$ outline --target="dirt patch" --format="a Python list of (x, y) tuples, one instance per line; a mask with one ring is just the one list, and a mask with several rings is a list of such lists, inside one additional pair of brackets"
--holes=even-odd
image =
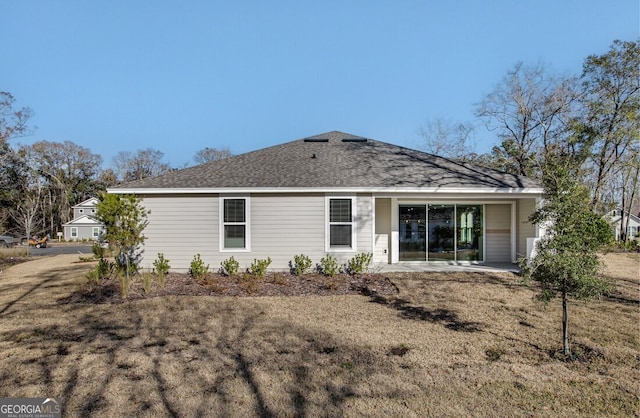
[[(352, 295), (358, 294), (388, 296), (398, 294), (398, 289), (387, 276), (379, 274), (362, 274), (352, 275), (342, 274), (331, 277), (315, 274), (299, 276), (285, 273), (270, 273), (261, 278), (248, 275), (227, 276), (219, 274), (208, 274), (204, 279), (196, 280), (186, 274), (170, 273), (165, 276), (165, 285), (160, 287), (157, 275), (152, 275), (151, 291), (145, 292), (141, 275), (135, 276), (129, 295), (128, 300), (137, 300), (165, 296), (225, 296), (248, 297), (279, 296), (319, 296)], [(120, 290), (119, 278), (111, 278), (101, 282), (99, 285), (78, 290), (68, 297), (61, 299), (59, 303), (124, 303)]]
[(0, 259), (0, 271), (2, 271), (8, 268), (17, 264), (20, 264), (29, 261), (29, 258), (25, 257), (7, 257), (9, 258), (4, 258)]

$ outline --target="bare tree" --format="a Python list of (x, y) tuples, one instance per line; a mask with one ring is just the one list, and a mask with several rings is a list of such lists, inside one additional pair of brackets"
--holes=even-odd
[(138, 150), (135, 155), (128, 151), (121, 151), (113, 158), (114, 171), (120, 180), (126, 182), (140, 180), (149, 177), (157, 176), (171, 171), (170, 165), (161, 161), (164, 155), (161, 151), (150, 148), (143, 150)]
[(202, 164), (213, 161), (221, 160), (232, 156), (233, 155), (229, 149), (230, 148), (223, 148), (219, 149), (206, 147), (206, 148), (200, 150), (194, 155), (193, 159), (196, 164)]
[(46, 185), (49, 192), (44, 195), (48, 197), (49, 205), (45, 207), (50, 213), (52, 228), (60, 228), (62, 224), (70, 220), (72, 205), (94, 195), (98, 192), (97, 176), (101, 169), (102, 159), (100, 155), (94, 154), (88, 149), (69, 141), (61, 142), (39, 141), (31, 145), (22, 147), (19, 152), (23, 155), (29, 167), (36, 170), (39, 175), (47, 181)]
[(475, 145), (473, 141), (474, 128), (473, 124), (466, 122), (455, 122), (441, 118), (436, 118), (429, 121), (419, 129), (419, 134), (424, 140), (424, 149), (429, 153), (460, 161), (471, 161), (475, 155)]
[(36, 225), (41, 221), (41, 212), (40, 205), (43, 192), (43, 186), (41, 181), (37, 178), (35, 183), (31, 184), (28, 188), (24, 189), (21, 194), (21, 198), (17, 203), (16, 207), (12, 211), (12, 217), (17, 224), (22, 230), (27, 238), (29, 238), (35, 230)]
[(530, 176), (540, 176), (540, 169), (546, 150), (564, 140), (567, 134), (570, 120), (573, 115), (578, 94), (575, 88), (575, 79), (551, 77), (542, 63), (532, 67), (526, 67), (521, 63), (517, 63), (500, 84), (477, 105), (476, 114), (490, 131), (495, 131), (500, 139), (500, 146), (494, 147), (493, 152), (496, 159), (504, 164), (503, 170), (516, 174)]
[(14, 227), (15, 223), (12, 224), (13, 217), (11, 211), (20, 195), (20, 190), (15, 186), (20, 182), (23, 163), (19, 155), (12, 149), (8, 143), (9, 139), (29, 134), (32, 131), (27, 124), (33, 113), (29, 108), (25, 107), (18, 109), (14, 109), (15, 99), (9, 92), (0, 92), (0, 229), (5, 230)]
[(32, 117), (33, 113), (31, 109), (27, 107), (23, 107), (17, 110), (13, 108), (15, 101), (13, 95), (7, 92), (0, 92), (0, 143), (5, 142), (12, 138), (21, 136), (29, 133), (30, 130), (27, 124), (28, 120)]
[(582, 76), (584, 92), (582, 102), (584, 113), (578, 125), (584, 136), (592, 142), (593, 146), (591, 165), (593, 175), (591, 208), (601, 210), (606, 186), (611, 177), (622, 174), (620, 166), (629, 160), (624, 158), (640, 140), (640, 42), (624, 42), (616, 40), (606, 54), (589, 56), (585, 61)]

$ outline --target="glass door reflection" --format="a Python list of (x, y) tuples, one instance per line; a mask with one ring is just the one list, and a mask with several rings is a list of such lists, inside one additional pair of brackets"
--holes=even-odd
[(400, 205), (399, 210), (399, 257), (400, 261), (426, 261), (426, 205)]

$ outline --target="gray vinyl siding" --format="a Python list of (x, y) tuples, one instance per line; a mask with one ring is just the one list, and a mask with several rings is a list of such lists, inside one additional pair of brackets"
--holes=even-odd
[(201, 254), (202, 259), (216, 269), (220, 264), (213, 265), (214, 258), (217, 254), (218, 244), (218, 195), (191, 196), (146, 197), (142, 200), (144, 207), (151, 212), (148, 216), (149, 223), (144, 232), (146, 239), (142, 264), (143, 268), (152, 268), (152, 264), (158, 253), (162, 253), (170, 262), (172, 270), (187, 271), (191, 261), (197, 253)]
[(293, 260), (294, 255), (304, 254), (310, 257), (314, 263), (319, 262), (320, 258), (324, 256), (325, 235), (325, 198), (323, 194), (305, 195), (265, 195), (251, 195), (251, 253), (239, 253), (233, 256), (240, 262), (241, 267), (248, 267), (254, 258), (265, 258), (269, 257), (273, 260), (270, 268), (281, 270), (287, 269), (289, 262)]
[(390, 252), (391, 244), (390, 240), (392, 225), (392, 220), (391, 199), (387, 198), (375, 198), (375, 232), (374, 236), (376, 240), (374, 244), (375, 251), (373, 260), (374, 264), (379, 263), (389, 263), (390, 259), (391, 251)]
[[(374, 207), (373, 209), (374, 200), (370, 194), (368, 195), (357, 195), (356, 200), (357, 207), (356, 218), (357, 247), (354, 252), (357, 253), (361, 253), (368, 252), (373, 253), (374, 249), (373, 236), (374, 229), (373, 220)], [(349, 254), (348, 258), (352, 258), (353, 254)]]
[(511, 205), (507, 204), (486, 204), (485, 211), (486, 254), (485, 258), (486, 262), (511, 262)]
[[(74, 226), (64, 226), (64, 231), (63, 235), (66, 241), (70, 241), (93, 240), (97, 238), (93, 236), (93, 228), (97, 226), (93, 225), (90, 226), (79, 224)], [(71, 234), (72, 228), (77, 228), (77, 236), (72, 238)]]
[(86, 215), (91, 216), (95, 216), (96, 214), (96, 208), (94, 207), (83, 207), (79, 208), (77, 207), (73, 209), (74, 212), (73, 219), (76, 219)]
[(518, 258), (526, 256), (527, 238), (533, 238), (537, 236), (536, 226), (532, 223), (528, 221), (529, 216), (535, 212), (536, 206), (536, 199), (519, 199), (517, 203), (517, 245), (516, 252)]
[[(194, 256), (197, 252), (212, 271), (217, 271), (222, 261), (232, 256), (239, 262), (241, 271), (247, 268), (254, 259), (272, 258), (271, 270), (287, 270), (295, 254), (306, 254), (316, 264), (325, 256), (325, 214), (326, 206), (325, 194), (300, 194), (253, 194), (247, 197), (250, 201), (250, 210), (248, 214), (250, 251), (220, 251), (219, 196), (185, 196), (145, 197), (143, 201), (145, 208), (151, 211), (148, 218), (149, 223), (144, 233), (146, 237), (143, 268), (150, 268), (160, 251), (169, 260), (173, 271), (187, 271)], [(371, 212), (372, 199), (370, 195), (356, 196), (356, 218), (355, 222), (357, 251), (331, 252), (342, 264), (358, 252), (371, 252), (373, 238)], [(229, 198), (237, 196), (224, 195)]]

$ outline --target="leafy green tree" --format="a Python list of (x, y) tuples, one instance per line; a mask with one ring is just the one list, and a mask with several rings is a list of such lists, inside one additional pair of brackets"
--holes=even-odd
[(531, 216), (530, 221), (545, 226), (546, 232), (543, 238), (538, 242), (536, 255), (524, 266), (523, 273), (541, 284), (540, 299), (547, 304), (555, 296), (560, 296), (562, 301), (563, 352), (566, 356), (570, 355), (568, 332), (568, 300), (570, 296), (577, 299), (586, 300), (599, 296), (610, 288), (610, 284), (599, 275), (601, 265), (597, 251), (611, 241), (612, 234), (606, 221), (590, 209), (590, 193), (588, 188), (575, 180), (579, 177), (581, 162), (564, 152), (558, 151), (554, 156), (548, 154), (543, 173), (543, 183), (546, 199), (543, 205)]
[(142, 207), (140, 199), (134, 195), (103, 194), (97, 206), (97, 219), (104, 224), (107, 232), (105, 238), (116, 252), (116, 264), (122, 279), (122, 296), (127, 297), (130, 284), (130, 275), (137, 273), (142, 252), (141, 247), (145, 240), (143, 232), (148, 224), (147, 216), (149, 212)]

